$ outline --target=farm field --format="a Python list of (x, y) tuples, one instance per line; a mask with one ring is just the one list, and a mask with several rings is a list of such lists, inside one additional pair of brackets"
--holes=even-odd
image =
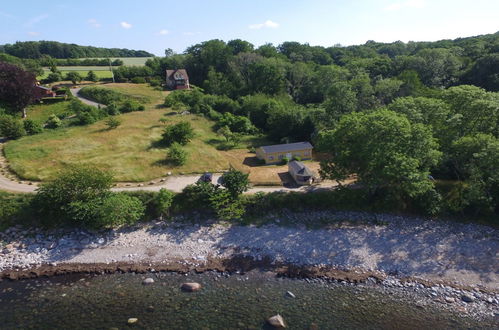
[[(98, 78), (112, 78), (112, 73), (110, 72), (108, 67), (89, 67), (80, 66), (76, 67), (58, 67), (61, 72), (63, 76), (63, 77), (69, 72), (73, 71), (77, 72), (83, 77), (87, 76), (88, 72), (90, 71), (94, 71), (94, 72)], [(45, 79), (50, 74), (50, 70), (46, 68), (44, 68), (44, 74), (42, 75), (37, 77), (37, 79)], [(72, 69), (66, 69), (68, 68), (74, 68)], [(95, 68), (101, 68), (99, 69), (93, 69)]]
[(123, 61), (125, 66), (143, 66), (147, 60), (153, 58), (151, 57), (110, 57), (111, 61), (118, 59), (119, 59)]

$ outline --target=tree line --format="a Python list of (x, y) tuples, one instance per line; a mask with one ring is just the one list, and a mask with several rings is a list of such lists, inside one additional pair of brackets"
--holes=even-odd
[(45, 55), (59, 59), (75, 58), (98, 57), (150, 57), (155, 55), (143, 50), (136, 50), (113, 48), (106, 48), (64, 43), (53, 41), (31, 41), (19, 42), (19, 41), (13, 44), (0, 45), (0, 51), (10, 55), (25, 59), (37, 59), (41, 58)]

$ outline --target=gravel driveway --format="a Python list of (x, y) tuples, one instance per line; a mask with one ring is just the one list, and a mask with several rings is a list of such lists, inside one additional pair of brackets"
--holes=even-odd
[(80, 94), (79, 96), (79, 92), (82, 88), (83, 87), (79, 87), (75, 88), (70, 88), (72, 95), (76, 97), (85, 104), (96, 107), (105, 107), (105, 105), (103, 104), (98, 103), (83, 97)]

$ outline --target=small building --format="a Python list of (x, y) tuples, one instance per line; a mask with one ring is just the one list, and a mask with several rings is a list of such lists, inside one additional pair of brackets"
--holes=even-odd
[(40, 101), (44, 98), (50, 97), (54, 97), (56, 96), (56, 92), (52, 91), (52, 89), (39, 85), (35, 85), (34, 92), (34, 101)]
[(299, 142), (295, 143), (284, 144), (265, 146), (259, 147), (256, 151), (256, 155), (258, 159), (264, 160), (266, 164), (273, 164), (281, 162), (285, 158), (291, 160), (295, 157), (302, 159), (311, 159), (313, 146), (308, 142)]
[(301, 162), (297, 161), (290, 161), (288, 164), (288, 169), (289, 173), (293, 178), (298, 185), (309, 185), (313, 183), (314, 179), (314, 175), (312, 171)]
[(190, 89), (189, 80), (188, 74), (187, 73), (185, 69), (177, 69), (175, 70), (166, 70), (166, 81), (167, 87), (174, 90), (189, 89)]

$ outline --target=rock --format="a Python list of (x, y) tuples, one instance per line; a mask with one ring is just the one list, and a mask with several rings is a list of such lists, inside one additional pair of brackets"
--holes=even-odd
[(286, 328), (283, 317), (278, 314), (271, 317), (267, 319), (268, 324), (275, 328)]
[(138, 322), (138, 318), (129, 318), (127, 322), (129, 324), (136, 324), (134, 323)]
[(202, 287), (201, 284), (194, 282), (190, 282), (192, 283), (183, 283), (181, 287), (182, 290), (188, 292), (192, 292), (199, 291), (201, 288)]
[(154, 283), (154, 279), (150, 278), (147, 278), (143, 280), (142, 284), (145, 285), (149, 285)]
[(453, 303), (455, 302), (455, 298), (451, 297), (445, 297), (445, 302), (449, 303)]
[(286, 295), (292, 298), (296, 298), (296, 297), (292, 292), (288, 291), (287, 290)]
[(167, 172), (167, 175), (170, 176), (172, 175), (172, 172)]
[(461, 299), (465, 302), (470, 303), (474, 301), (475, 299), (474, 297), (468, 294), (465, 294), (461, 296)]

